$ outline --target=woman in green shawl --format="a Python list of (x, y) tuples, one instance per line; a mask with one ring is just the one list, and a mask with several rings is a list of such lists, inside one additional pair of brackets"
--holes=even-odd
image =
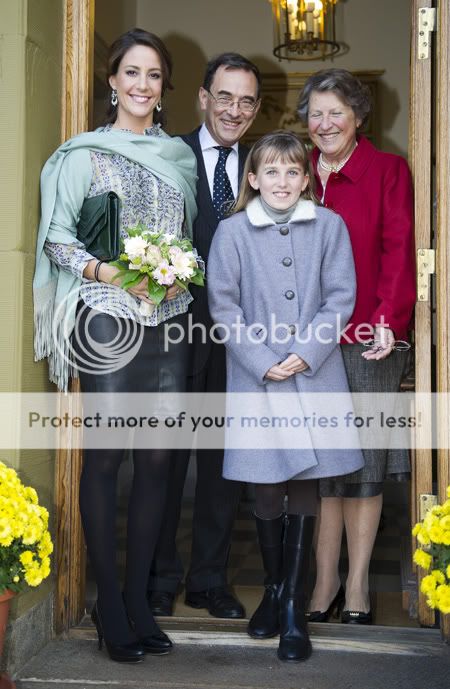
[[(118, 393), (179, 392), (185, 389), (187, 362), (187, 342), (167, 343), (163, 331), (169, 322), (186, 331), (188, 305), (192, 299), (190, 293), (171, 286), (164, 301), (158, 306), (151, 304), (145, 280), (127, 291), (115, 283), (116, 268), (93, 257), (76, 237), (80, 213), (85, 200), (114, 190), (120, 200), (120, 233), (126, 239), (127, 229), (138, 224), (179, 238), (190, 235), (195, 209), (196, 163), (190, 148), (179, 138), (171, 138), (161, 129), (163, 95), (171, 85), (171, 57), (159, 37), (137, 28), (122, 35), (111, 47), (108, 70), (111, 101), (105, 126), (67, 141), (48, 159), (41, 176), (42, 210), (34, 285), (36, 359), (48, 357), (50, 378), (62, 390), (67, 390), (69, 376), (79, 376), (83, 393), (102, 393), (102, 418), (115, 411)], [(166, 654), (173, 645), (156, 624), (146, 599), (147, 581), (155, 545), (161, 527), (171, 450), (133, 448), (133, 480), (128, 509), (126, 574), (122, 593), (117, 570), (115, 534), (117, 473), (125, 452), (119, 446), (100, 449), (109, 432), (100, 426), (86, 448), (80, 486), (80, 507), (88, 554), (97, 586), (97, 601), (91, 613), (101, 642), (104, 637), (109, 656), (115, 661), (136, 662), (143, 659), (145, 653)]]

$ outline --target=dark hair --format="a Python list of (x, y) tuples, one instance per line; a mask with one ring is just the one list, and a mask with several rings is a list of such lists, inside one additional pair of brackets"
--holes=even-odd
[(298, 114), (300, 119), (306, 123), (308, 118), (309, 104), (310, 96), (313, 91), (320, 92), (332, 91), (343, 103), (352, 108), (356, 118), (360, 119), (362, 124), (366, 121), (371, 109), (371, 97), (369, 87), (361, 82), (358, 78), (346, 70), (335, 68), (325, 70), (321, 70), (308, 78), (300, 95), (298, 106)]
[(310, 163), (308, 151), (305, 145), (294, 132), (283, 130), (277, 130), (263, 136), (255, 142), (247, 156), (238, 197), (232, 209), (233, 214), (243, 210), (252, 199), (259, 195), (259, 191), (252, 188), (248, 180), (249, 171), (256, 174), (261, 164), (266, 163), (270, 164), (276, 161), (288, 162), (300, 164), (309, 179), (308, 185), (302, 193), (302, 197), (316, 202), (316, 198), (314, 194), (314, 175)]
[[(171, 82), (172, 70), (172, 59), (170, 54), (166, 47), (160, 38), (154, 34), (138, 28), (134, 28), (126, 32), (117, 38), (111, 46), (109, 51), (107, 67), (107, 84), (109, 89), (109, 78), (117, 73), (121, 62), (127, 52), (136, 45), (142, 45), (151, 48), (158, 54), (161, 62), (162, 78), (163, 82), (162, 87), (162, 96), (167, 89), (174, 89)], [(110, 101), (110, 93), (105, 120), (105, 124), (115, 122), (117, 115), (117, 106), (113, 106)], [(163, 111), (159, 112), (155, 109), (154, 114), (154, 123), (164, 123), (164, 118)]]
[(257, 99), (259, 99), (261, 86), (261, 76), (258, 67), (253, 63), (238, 53), (229, 52), (227, 53), (223, 53), (213, 58), (208, 62), (204, 76), (203, 87), (205, 90), (209, 91), (215, 74), (219, 68), (219, 67), (224, 66), (226, 70), (243, 70), (254, 73), (257, 83)]

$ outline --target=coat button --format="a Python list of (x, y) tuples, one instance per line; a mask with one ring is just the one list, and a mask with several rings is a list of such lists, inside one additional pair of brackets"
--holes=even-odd
[(292, 264), (292, 260), (290, 257), (286, 257), (282, 260), (282, 264), (286, 267), (290, 267)]
[(294, 299), (295, 295), (295, 293), (291, 290), (287, 290), (285, 293), (285, 295), (286, 299), (290, 300)]
[(280, 234), (284, 236), (288, 234), (289, 232), (289, 228), (287, 227), (284, 227), (280, 228)]
[(296, 326), (292, 324), (293, 325), (289, 325), (289, 330), (290, 334), (294, 335), (296, 332)]

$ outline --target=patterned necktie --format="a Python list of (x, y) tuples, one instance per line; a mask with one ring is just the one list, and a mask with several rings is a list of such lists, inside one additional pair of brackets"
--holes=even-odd
[(234, 196), (229, 178), (226, 169), (226, 161), (232, 149), (228, 147), (220, 146), (214, 147), (219, 151), (219, 155), (214, 172), (213, 187), (213, 204), (217, 217), (219, 221), (223, 218), (229, 206), (229, 202), (234, 200)]

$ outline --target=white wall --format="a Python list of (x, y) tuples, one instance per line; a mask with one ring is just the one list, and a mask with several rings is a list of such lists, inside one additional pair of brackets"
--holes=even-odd
[(174, 59), (174, 83), (177, 91), (169, 97), (170, 118), (169, 129), (180, 133), (191, 130), (201, 118), (196, 109), (196, 96), (207, 60), (213, 55), (228, 50), (240, 52), (254, 61), (263, 72), (307, 72), (333, 65), (354, 70), (386, 70), (381, 80), (380, 101), (382, 135), (381, 144), (384, 149), (406, 154), (408, 141), (410, 0), (340, 0), (337, 9), (337, 30), (339, 39), (347, 43), (350, 49), (346, 55), (336, 57), (334, 61), (292, 62), (280, 62), (272, 56), (273, 36), (270, 0), (164, 0), (136, 0), (136, 24), (161, 36), (168, 46)]

